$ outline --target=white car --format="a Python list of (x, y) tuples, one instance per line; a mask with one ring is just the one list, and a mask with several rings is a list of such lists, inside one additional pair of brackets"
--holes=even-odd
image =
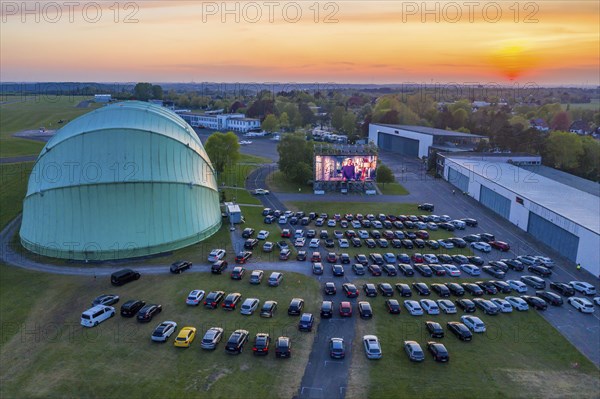
[(362, 226), (360, 222), (361, 221), (355, 220), (354, 219), (351, 223), (352, 227), (355, 229), (360, 229)]
[(451, 300), (445, 299), (438, 299), (437, 302), (440, 309), (446, 314), (453, 314), (457, 313), (457, 309), (456, 307)]
[(466, 224), (464, 221), (458, 220), (451, 220), (449, 223), (453, 225), (456, 229), (464, 230), (466, 226)]
[(320, 244), (320, 239), (316, 238), (312, 238), (309, 245), (310, 248), (318, 248)]
[(547, 267), (550, 268), (554, 267), (554, 262), (551, 258), (543, 256), (534, 256), (534, 257), (538, 262)]
[(368, 231), (364, 230), (358, 230), (357, 233), (358, 237), (362, 239), (366, 239), (370, 237)]
[(526, 293), (527, 291), (527, 285), (520, 281), (516, 280), (508, 280), (506, 281), (512, 289), (519, 293)]
[(257, 239), (262, 240), (266, 240), (270, 234), (269, 231), (264, 230), (260, 230), (257, 236)]
[(478, 276), (482, 273), (481, 272), (480, 268), (472, 264), (460, 264), (460, 269), (466, 273), (472, 276)]
[(254, 191), (255, 196), (256, 195), (266, 195), (270, 194), (269, 190), (264, 189), (260, 188), (256, 189)]
[(152, 341), (159, 342), (164, 342), (174, 333), (177, 328), (177, 323), (173, 321), (164, 321), (155, 328), (151, 336)]
[(575, 296), (567, 298), (567, 302), (580, 312), (585, 313), (593, 313), (594, 311), (593, 303), (586, 298), (580, 297), (573, 297)]
[(471, 248), (487, 253), (491, 252), (491, 246), (488, 244), (484, 242), (474, 242), (470, 244)]
[(224, 249), (213, 249), (210, 253), (208, 257), (208, 261), (213, 263), (224, 258), (226, 255), (226, 250)]
[(451, 219), (451, 217), (447, 215), (441, 215), (440, 217), (439, 215), (439, 220), (443, 222), (449, 222)]
[(465, 325), (471, 330), (476, 333), (482, 333), (486, 331), (486, 327), (483, 321), (479, 318), (475, 316), (471, 316), (463, 315), (460, 319), (463, 324)]
[(414, 300), (405, 300), (404, 303), (405, 308), (406, 308), (411, 315), (416, 316), (423, 315), (423, 310), (419, 303), (420, 302), (418, 302)]
[(186, 304), (188, 305), (195, 306), (199, 305), (203, 298), (204, 298), (205, 292), (204, 290), (194, 290), (189, 293), (189, 294), (186, 299)]
[(245, 299), (241, 307), (240, 313), (243, 315), (252, 315), (254, 312), (258, 307), (260, 303), (260, 300), (256, 298), (248, 298), (246, 299)]
[(593, 301), (596, 305), (600, 306), (600, 296), (596, 296), (598, 297), (594, 297)]
[(440, 246), (446, 249), (453, 249), (454, 247), (454, 245), (450, 240), (446, 239), (439, 239), (437, 240)]
[(519, 297), (512, 296), (508, 296), (504, 298), (513, 308), (519, 311), (525, 311), (529, 309), (527, 302), (523, 299)]
[(349, 243), (347, 239), (339, 239), (338, 242), (339, 248), (349, 248)]
[(427, 224), (424, 222), (423, 222), (420, 221), (415, 223), (416, 227), (421, 230), (427, 229)]
[(501, 298), (492, 298), (491, 301), (499, 308), (502, 313), (510, 313), (514, 310), (513, 309), (512, 305), (506, 300)]
[(396, 256), (392, 253), (386, 253), (382, 256), (384, 257), (384, 261), (389, 264), (395, 264), (396, 260)]
[(423, 257), (426, 263), (431, 264), (438, 264), (439, 262), (439, 261), (436, 255), (432, 254), (424, 254)]
[[(440, 216), (433, 214), (429, 216), (429, 220), (435, 223), (437, 223), (441, 221)], [(436, 226), (437, 228), (437, 225)]]
[(365, 349), (366, 357), (369, 359), (380, 359), (382, 356), (382, 351), (381, 346), (378, 339), (375, 335), (364, 335), (363, 338), (363, 344)]
[(333, 219), (329, 219), (327, 222), (327, 226), (330, 227), (336, 227), (336, 221)]
[(534, 256), (528, 255), (524, 256), (517, 256), (517, 260), (526, 265), (534, 265), (538, 263), (539, 263), (537, 259)]
[(306, 241), (307, 240), (303, 237), (299, 238), (297, 238), (294, 243), (294, 246), (297, 247), (303, 247), (305, 245)]
[(372, 227), (376, 229), (382, 229), (383, 227), (382, 223), (380, 221), (376, 220), (375, 220), (373, 221), (372, 222)]
[(430, 315), (438, 315), (440, 312), (439, 308), (437, 304), (434, 300), (428, 299), (421, 299), (420, 302), (421, 307)]
[(304, 237), (305, 233), (304, 234), (304, 230), (300, 229), (296, 229), (294, 233), (294, 238), (299, 238)]
[(595, 295), (596, 293), (596, 289), (593, 285), (586, 282), (580, 281), (570, 281), (569, 284), (572, 287), (577, 291), (586, 295)]
[(427, 229), (434, 231), (438, 230), (438, 227), (436, 223), (432, 222), (428, 222), (427, 225)]
[(280, 216), (278, 222), (280, 224), (286, 224), (287, 222), (287, 217), (285, 216)]
[(450, 264), (442, 264), (442, 267), (446, 270), (446, 274), (451, 276), (454, 277), (458, 277), (461, 275), (461, 271), (454, 265)]

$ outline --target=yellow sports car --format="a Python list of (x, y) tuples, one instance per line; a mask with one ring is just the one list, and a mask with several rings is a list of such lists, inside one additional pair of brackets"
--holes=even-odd
[(173, 344), (177, 347), (189, 347), (195, 337), (196, 333), (196, 327), (183, 327), (180, 331)]

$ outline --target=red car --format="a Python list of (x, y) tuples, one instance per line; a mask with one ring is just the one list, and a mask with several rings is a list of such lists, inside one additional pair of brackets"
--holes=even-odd
[(382, 272), (382, 270), (380, 266), (375, 264), (372, 264), (368, 266), (368, 269), (372, 276), (381, 276)]
[(250, 251), (244, 251), (242, 252), (241, 252), (236, 256), (235, 261), (238, 264), (245, 264), (252, 255), (252, 252)]
[(508, 243), (501, 241), (491, 241), (487, 243), (492, 247), (501, 251), (506, 251), (510, 250), (510, 247)]
[(424, 263), (425, 261), (421, 253), (414, 253), (411, 258), (414, 263)]
[(291, 236), (291, 231), (288, 229), (283, 229), (281, 235), (281, 237), (286, 238), (290, 238)]
[(334, 253), (330, 252), (329, 254), (328, 252), (327, 258), (326, 258), (329, 263), (335, 263), (337, 260), (337, 255)]
[(339, 312), (341, 317), (351, 317), (352, 315), (352, 307), (351, 303), (347, 301), (344, 301), (340, 303)]
[(423, 230), (419, 230), (414, 234), (418, 237), (416, 238), (425, 239), (429, 239), (429, 233), (427, 231)]
[(347, 297), (350, 298), (358, 297), (359, 293), (359, 292), (355, 285), (350, 283), (344, 283), (342, 287)]
[(320, 252), (315, 251), (314, 253), (313, 251), (311, 258), (311, 262), (321, 262), (321, 256)]

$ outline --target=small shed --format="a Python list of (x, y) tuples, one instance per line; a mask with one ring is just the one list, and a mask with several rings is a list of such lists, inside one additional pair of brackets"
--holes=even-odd
[(237, 224), (241, 223), (243, 218), (242, 215), (239, 205), (231, 202), (225, 202), (225, 206), (227, 215), (231, 224)]

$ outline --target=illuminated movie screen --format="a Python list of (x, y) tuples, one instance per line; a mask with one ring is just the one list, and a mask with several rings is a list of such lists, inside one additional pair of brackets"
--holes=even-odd
[(330, 155), (317, 155), (315, 158), (315, 181), (369, 181), (374, 180), (377, 166), (377, 156), (367, 155), (342, 155), (338, 156)]

